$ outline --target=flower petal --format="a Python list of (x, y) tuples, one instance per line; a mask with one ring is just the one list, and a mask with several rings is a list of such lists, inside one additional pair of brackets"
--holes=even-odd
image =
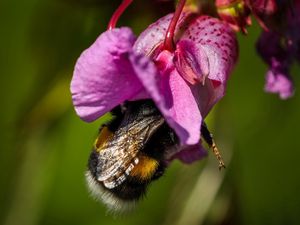
[[(202, 119), (199, 109), (192, 92), (191, 88), (181, 76), (177, 72), (174, 67), (168, 69), (160, 74), (153, 63), (145, 56), (137, 56), (131, 55), (131, 61), (137, 61), (137, 57), (139, 57), (139, 63), (132, 64), (136, 73), (144, 87), (156, 104), (170, 126), (175, 131), (183, 145), (189, 145), (198, 144), (200, 137), (200, 130)], [(159, 56), (163, 58), (163, 62), (172, 66), (172, 54), (164, 50)], [(146, 67), (148, 72), (144, 71)], [(148, 71), (152, 70), (152, 74)], [(158, 57), (158, 62), (161, 60)], [(150, 66), (153, 69), (149, 69)]]
[(189, 164), (201, 159), (207, 156), (207, 152), (203, 147), (201, 143), (201, 138), (200, 141), (198, 144), (187, 146), (183, 148), (178, 152), (171, 157), (171, 160), (178, 159), (184, 163)]
[(174, 14), (170, 14), (168, 15), (163, 17), (158, 20), (154, 23), (150, 25), (147, 29), (140, 34), (136, 42), (135, 43), (133, 48), (135, 52), (148, 56), (152, 56), (155, 52), (155, 51), (160, 49), (156, 47), (159, 47), (161, 43), (162, 44), (165, 38), (166, 32), (173, 15)]
[(213, 80), (207, 79), (204, 85), (200, 83), (193, 86), (191, 88), (196, 101), (197, 101), (202, 117), (205, 118), (215, 104), (223, 97), (225, 93), (225, 89), (226, 85), (224, 84), (217, 83)]
[[(209, 79), (217, 81), (221, 83), (225, 83), (229, 77), (231, 71), (237, 60), (238, 52), (238, 47), (235, 35), (229, 26), (215, 18), (212, 18), (208, 16), (201, 16), (196, 19), (190, 20), (186, 30), (184, 31), (177, 44), (181, 49), (185, 49), (180, 46), (184, 45), (187, 46), (187, 50), (196, 60), (201, 67), (198, 72), (205, 71), (205, 73), (208, 69), (208, 77)], [(205, 62), (207, 59), (208, 63)], [(187, 45), (187, 41), (189, 44)]]
[(176, 52), (175, 65), (180, 74), (188, 81), (195, 84), (192, 88), (193, 93), (198, 104), (203, 118), (206, 116), (216, 102), (220, 100), (224, 95), (227, 80), (237, 59), (237, 51), (238, 47), (235, 35), (231, 29), (225, 24), (217, 19), (206, 16), (199, 16), (194, 19), (187, 20), (186, 25), (181, 28), (180, 27), (182, 35), (179, 39), (176, 45)]
[[(173, 16), (173, 14), (168, 14), (149, 26), (146, 30), (141, 33), (135, 43), (133, 48), (135, 52), (140, 53), (147, 56), (155, 57), (159, 54), (161, 50), (163, 50), (161, 47), (164, 42), (167, 30), (171, 20)], [(190, 13), (182, 13), (177, 24), (175, 32), (175, 36), (174, 39), (176, 40), (179, 35), (180, 37), (180, 34), (179, 27), (184, 26), (185, 22), (185, 20), (189, 17)]]
[(200, 83), (204, 83), (205, 82), (205, 78), (208, 76), (209, 72), (209, 63), (208, 58), (205, 52), (201, 47), (202, 46), (197, 46), (197, 50), (195, 49), (195, 45), (192, 41), (188, 40), (181, 40), (176, 46), (176, 48), (174, 62), (176, 66), (177, 70), (183, 78), (192, 84)]
[(293, 96), (294, 90), (293, 84), (290, 77), (289, 77), (287, 73), (276, 71), (269, 70), (267, 73), (266, 78), (265, 91), (272, 93), (278, 93), (281, 99), (285, 99), (289, 98)]
[(288, 64), (291, 58), (289, 52), (283, 47), (282, 42), (282, 38), (280, 34), (276, 32), (270, 31), (263, 31), (260, 36), (256, 44), (256, 47), (258, 52), (262, 58), (268, 65), (272, 64), (273, 59), (275, 59), (278, 61), (285, 62), (283, 63)]
[(280, 34), (272, 31), (266, 32), (265, 30), (261, 35), (257, 43), (257, 50), (265, 62), (269, 65), (269, 69), (266, 75), (266, 79), (265, 90), (267, 92), (274, 93), (278, 93), (281, 99), (286, 99), (290, 97), (294, 94), (294, 88), (293, 83), (289, 75), (289, 69), (293, 60), (295, 50), (294, 52), (293, 46), (290, 48), (285, 48), (282, 44), (282, 38)]
[(82, 53), (76, 64), (71, 84), (71, 90), (73, 102), (77, 114), (84, 120), (88, 122), (95, 120), (116, 106), (135, 95), (142, 89), (142, 85), (136, 77), (128, 57), (130, 51), (131, 52), (135, 39), (134, 35), (129, 28), (121, 28), (107, 31), (100, 35), (94, 43), (86, 50)]
[[(190, 85), (180, 76), (176, 70), (174, 70), (169, 74), (164, 74), (163, 76), (164, 92), (165, 90), (164, 96), (169, 96), (166, 98), (167, 102), (167, 107), (170, 111), (170, 116), (165, 118), (170, 125), (176, 132), (180, 138), (182, 144), (186, 144), (191, 145), (195, 144), (199, 142), (202, 119), (199, 108), (192, 91)], [(180, 126), (180, 130), (178, 126)], [(169, 87), (169, 89), (166, 88)]]

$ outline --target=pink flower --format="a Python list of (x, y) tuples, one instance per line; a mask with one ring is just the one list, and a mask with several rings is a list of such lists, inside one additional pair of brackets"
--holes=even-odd
[(294, 88), (290, 76), (289, 77), (287, 71), (273, 70), (269, 70), (266, 75), (265, 91), (272, 93), (278, 93), (281, 99), (286, 99), (292, 96), (294, 92)]
[[(141, 99), (152, 99), (164, 117), (169, 126), (173, 129), (179, 138), (182, 146), (193, 146), (200, 143), (200, 130), (203, 119), (208, 113), (216, 102), (222, 98), (225, 92), (226, 83), (230, 73), (237, 59), (237, 44), (234, 34), (230, 28), (217, 19), (206, 16), (188, 14), (180, 17), (175, 33), (175, 52), (170, 52), (162, 48), (166, 31), (171, 19), (172, 15), (165, 16), (150, 26), (135, 40), (135, 36), (129, 28), (116, 28), (102, 33), (92, 45), (82, 53), (76, 64), (71, 85), (72, 99), (77, 113), (84, 121), (91, 122), (125, 101), (133, 101)], [(184, 156), (185, 150), (183, 150), (180, 157), (189, 161), (194, 161)], [(190, 147), (185, 149), (188, 154), (192, 151)]]

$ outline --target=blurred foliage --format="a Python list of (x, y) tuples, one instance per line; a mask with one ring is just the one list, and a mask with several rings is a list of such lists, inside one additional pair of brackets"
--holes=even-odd
[[(92, 124), (83, 123), (75, 114), (72, 106), (69, 88), (73, 67), (82, 50), (89, 46), (105, 28), (111, 14), (120, 1), (98, 0), (29, 0), (25, 1), (9, 0), (1, 0), (0, 5), (1, 42), (2, 46), (0, 53), (1, 71), (0, 79), (2, 102), (0, 122), (1, 129), (0, 156), (0, 223), (6, 225), (51, 225), (62, 224), (66, 225), (137, 224), (298, 224), (300, 201), (298, 194), (300, 187), (298, 160), (300, 156), (300, 145), (297, 139), (300, 122), (300, 97), (298, 91), (291, 100), (281, 101), (276, 96), (263, 93), (264, 75), (266, 68), (255, 52), (254, 45), (259, 33), (257, 24), (250, 28), (248, 36), (239, 36), (240, 44), (240, 60), (229, 83), (227, 94), (208, 119), (228, 165), (226, 171), (218, 172), (217, 163), (210, 153), (207, 159), (189, 166), (174, 161), (164, 177), (151, 185), (147, 196), (133, 214), (117, 216), (107, 214), (104, 206), (90, 198), (85, 186), (84, 173), (90, 150), (100, 124), (109, 119), (107, 115)], [(136, 1), (123, 16), (120, 25), (131, 26), (137, 34), (154, 21), (173, 7), (171, 2)], [(299, 74), (300, 68), (295, 66), (293, 73)], [(299, 78), (295, 77), (295, 85), (299, 87)]]

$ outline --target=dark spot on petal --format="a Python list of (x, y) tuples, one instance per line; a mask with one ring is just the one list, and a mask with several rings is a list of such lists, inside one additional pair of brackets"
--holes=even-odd
[(221, 58), (225, 61), (228, 61), (228, 59), (224, 57)]

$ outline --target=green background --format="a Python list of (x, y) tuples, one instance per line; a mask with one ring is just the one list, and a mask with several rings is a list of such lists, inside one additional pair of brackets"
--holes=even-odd
[[(82, 50), (88, 47), (105, 28), (112, 13), (120, 1), (100, 0), (28, 0), (24, 1), (10, 0), (1, 0), (0, 5), (1, 46), (0, 57), (0, 91), (1, 97), (0, 124), (1, 128), (0, 143), (0, 225), (51, 225), (150, 224), (250, 224), (299, 224), (300, 200), (300, 170), (299, 166), (300, 152), (299, 136), (300, 114), (300, 93), (296, 91), (295, 96), (287, 101), (279, 100), (277, 96), (264, 93), (263, 89), (266, 67), (256, 54), (254, 46), (260, 31), (256, 23), (250, 28), (248, 36), (239, 35), (240, 51), (239, 62), (228, 85), (227, 94), (210, 115), (208, 121), (226, 161), (227, 169), (219, 173), (217, 163), (212, 154), (206, 159), (191, 165), (184, 165), (176, 161), (170, 167), (163, 178), (151, 185), (148, 195), (131, 215), (109, 215), (102, 204), (95, 201), (90, 197), (85, 185), (84, 174), (88, 157), (99, 126), (107, 117), (90, 124), (82, 122), (75, 114), (72, 106), (69, 88), (73, 67)], [(136, 1), (121, 19), (120, 24), (131, 26), (137, 34), (161, 16), (157, 5), (148, 1)], [(299, 76), (300, 71), (299, 66), (294, 66), (292, 73)], [(295, 87), (299, 86), (300, 78), (294, 76)]]

